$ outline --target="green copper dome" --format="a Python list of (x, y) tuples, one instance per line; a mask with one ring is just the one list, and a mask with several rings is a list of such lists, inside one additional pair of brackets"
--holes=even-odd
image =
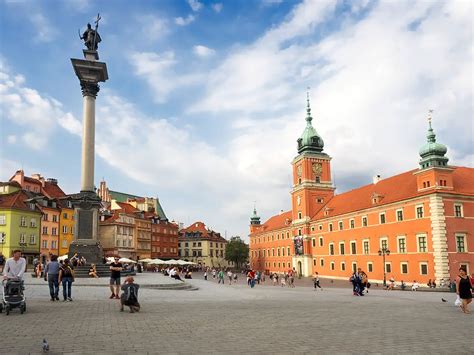
[(254, 206), (253, 214), (250, 219), (251, 226), (252, 225), (260, 225), (260, 218), (257, 214), (256, 208)]
[(446, 166), (449, 159), (445, 155), (447, 152), (447, 148), (445, 145), (436, 142), (436, 136), (432, 128), (431, 123), (431, 115), (429, 118), (429, 127), (427, 137), (427, 142), (420, 148), (419, 153), (421, 158), (420, 163), (420, 168), (425, 168), (439, 166)]
[(309, 95), (308, 93), (307, 102), (307, 115), (306, 120), (307, 124), (305, 129), (301, 137), (297, 140), (298, 146), (298, 153), (302, 153), (306, 151), (315, 152), (322, 152), (324, 146), (324, 142), (315, 129), (312, 125), (311, 121), (312, 121), (310, 104), (309, 101)]

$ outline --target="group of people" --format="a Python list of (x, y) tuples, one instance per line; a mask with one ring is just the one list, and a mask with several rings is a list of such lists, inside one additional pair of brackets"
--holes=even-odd
[(276, 273), (272, 273), (270, 274), (270, 278), (272, 281), (273, 286), (277, 286), (279, 283), (282, 288), (286, 286), (292, 288), (296, 287), (295, 286), (295, 275), (296, 273), (294, 269), (291, 269), (286, 272), (284, 272), (281, 274)]
[(368, 289), (366, 291), (368, 294), (368, 290), (370, 288), (370, 284), (368, 280), (367, 274), (360, 268), (358, 268), (356, 272), (354, 272), (350, 278), (350, 282), (352, 283), (353, 287), (353, 295), (356, 296), (364, 296), (364, 290)]

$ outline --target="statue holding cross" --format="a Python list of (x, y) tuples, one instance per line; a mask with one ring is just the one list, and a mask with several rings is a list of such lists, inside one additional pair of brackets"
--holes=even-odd
[(92, 29), (91, 24), (89, 23), (87, 24), (87, 28), (84, 32), (82, 36), (79, 34), (80, 39), (84, 40), (84, 43), (87, 48), (92, 51), (97, 51), (98, 47), (98, 43), (102, 42), (101, 41), (101, 38), (98, 32), (98, 27), (99, 21), (101, 18), (99, 14), (98, 14), (94, 24), (96, 24), (95, 29)]

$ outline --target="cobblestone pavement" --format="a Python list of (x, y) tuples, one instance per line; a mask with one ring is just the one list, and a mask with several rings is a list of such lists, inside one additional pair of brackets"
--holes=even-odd
[[(308, 287), (287, 288), (275, 287), (258, 287), (251, 289), (244, 285), (219, 285), (214, 282), (196, 279), (188, 281), (198, 287), (199, 291), (172, 291), (145, 289), (140, 291), (141, 313), (119, 312), (118, 300), (108, 300), (109, 292), (107, 287), (73, 286), (73, 302), (50, 302), (46, 284), (27, 284), (28, 309), (26, 313), (12, 312), (9, 316), (1, 315), (0, 354), (40, 354), (42, 338), (47, 338), (51, 347), (50, 354), (157, 354), (227, 354), (257, 353), (276, 354), (305, 353), (310, 354), (343, 353), (472, 353), (472, 334), (474, 326), (474, 315), (466, 315), (453, 305), (455, 295), (449, 294), (371, 290), (366, 297), (353, 297), (349, 289), (331, 288), (315, 291)], [(164, 277), (156, 273), (136, 276), (138, 284), (163, 283)], [(441, 297), (447, 298), (448, 302), (442, 302)]]

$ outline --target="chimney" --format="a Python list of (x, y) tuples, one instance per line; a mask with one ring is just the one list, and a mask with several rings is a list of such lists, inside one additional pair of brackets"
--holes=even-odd
[(373, 184), (377, 184), (381, 179), (381, 175), (375, 175), (373, 178)]
[(282, 208), (279, 213), (279, 215), (282, 215), (284, 211), (283, 210)]

